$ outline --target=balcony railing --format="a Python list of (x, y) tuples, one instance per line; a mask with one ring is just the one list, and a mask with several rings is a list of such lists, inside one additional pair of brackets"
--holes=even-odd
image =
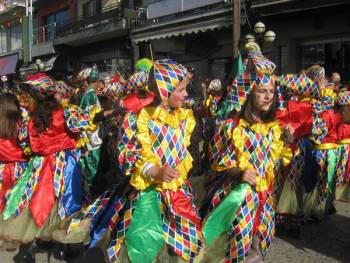
[(63, 26), (57, 26), (56, 35), (58, 37), (62, 37), (70, 34), (79, 32), (102, 25), (111, 23), (120, 20), (123, 16), (123, 11), (122, 6), (120, 4), (99, 10), (89, 12), (89, 15), (76, 17), (71, 18), (71, 22)]
[(51, 40), (54, 40), (56, 37), (56, 27), (57, 29), (56, 23), (51, 23), (53, 24), (46, 25), (42, 27), (37, 28), (33, 30), (33, 44), (36, 44), (44, 42)]
[(136, 22), (136, 27), (140, 27), (148, 25), (150, 25), (167, 21), (175, 20), (186, 16), (202, 14), (209, 11), (218, 10), (225, 8), (231, 8), (232, 6), (232, 2), (231, 0), (227, 0), (227, 1), (217, 3), (185, 11), (172, 14), (155, 18), (151, 19), (147, 19), (147, 9), (143, 8), (140, 11), (139, 9), (138, 18)]

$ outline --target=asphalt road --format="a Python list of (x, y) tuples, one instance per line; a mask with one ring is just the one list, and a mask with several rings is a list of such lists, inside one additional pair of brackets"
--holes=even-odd
[[(291, 262), (296, 263), (350, 263), (350, 204), (336, 202), (337, 213), (328, 217), (320, 223), (309, 224), (302, 226), (302, 230), (301, 237), (297, 240), (283, 234), (278, 236), (274, 239), (266, 261), (268, 263), (287, 263)], [(36, 259), (36, 263), (59, 263), (66, 262), (56, 259), (52, 249), (47, 252), (39, 252), (35, 254)], [(69, 263), (89, 262), (100, 263), (104, 263), (103, 257), (97, 253), (90, 255), (84, 260), (82, 256), (73, 260), (67, 262)], [(13, 258), (18, 254), (18, 250), (13, 252), (0, 251), (0, 263), (9, 263), (16, 262)]]

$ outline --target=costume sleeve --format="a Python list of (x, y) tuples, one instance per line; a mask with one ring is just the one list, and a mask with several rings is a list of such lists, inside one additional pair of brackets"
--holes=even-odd
[(283, 113), (277, 116), (278, 120), (282, 127), (289, 126), (295, 131), (293, 135), (295, 139), (303, 137), (311, 134), (313, 119), (313, 114), (312, 104), (308, 101), (303, 102), (295, 101), (288, 101), (286, 106), (287, 108)]
[(71, 105), (70, 106), (64, 109), (64, 116), (66, 123), (67, 126), (70, 131), (74, 133), (78, 133), (84, 131), (92, 131), (92, 132), (96, 131), (96, 130), (98, 126), (93, 122), (95, 115), (101, 110), (96, 106), (90, 106), (83, 110), (77, 106)]
[(21, 107), (20, 109), (21, 113), (21, 121), (19, 125), (18, 138), (18, 143), (19, 145), (23, 150), (25, 154), (25, 155), (29, 155), (31, 152), (30, 148), (30, 144), (28, 130), (28, 126), (30, 118), (28, 110), (25, 110), (27, 109)]
[(137, 189), (144, 189), (152, 184), (152, 180), (147, 175), (143, 173), (145, 166), (153, 165), (160, 166), (159, 160), (157, 161), (155, 156), (152, 152), (152, 148), (151, 139), (149, 134), (148, 125), (150, 118), (149, 114), (146, 109), (142, 109), (139, 114), (137, 118), (137, 131), (136, 136), (137, 140), (142, 148), (141, 151), (141, 158), (136, 161), (135, 166), (135, 171), (132, 176), (130, 183)]
[(82, 98), (80, 105), (81, 108), (84, 109), (88, 107), (89, 106), (98, 104), (97, 103), (97, 96), (95, 92), (89, 91), (88, 91)]
[(191, 137), (192, 133), (194, 130), (196, 126), (196, 121), (192, 110), (184, 110), (186, 115), (186, 117), (184, 120), (185, 126), (186, 124), (185, 131), (185, 143), (186, 147), (189, 147), (191, 143)]
[(232, 140), (233, 132), (237, 124), (237, 120), (231, 119), (227, 119), (229, 120), (224, 121), (218, 126), (213, 138), (212, 139), (209, 146), (209, 157), (211, 164), (212, 169), (218, 171), (225, 170), (237, 166), (236, 155), (235, 149)]
[(140, 159), (140, 154), (141, 148), (137, 141), (136, 136), (137, 127), (136, 118), (137, 118), (136, 114), (132, 112), (128, 112), (125, 116), (120, 131), (117, 146), (119, 164), (119, 168), (125, 176), (132, 175), (135, 170), (135, 164), (138, 159)]

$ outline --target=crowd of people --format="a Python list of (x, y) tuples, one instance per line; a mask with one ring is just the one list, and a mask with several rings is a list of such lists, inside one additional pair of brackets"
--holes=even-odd
[(335, 74), (328, 80), (323, 67), (316, 65), (298, 74), (275, 75), (275, 63), (263, 56), (257, 43), (250, 43), (246, 45), (248, 53), (244, 71), (238, 74), (227, 87), (218, 79), (208, 80), (203, 85), (204, 96), (200, 101), (188, 96), (194, 71), (170, 59), (151, 60), (146, 58), (139, 60), (135, 66), (135, 73), (125, 79), (118, 73), (102, 82), (96, 65), (82, 69), (74, 79), (74, 84), (68, 84), (43, 73), (29, 75), (14, 87), (1, 93), (0, 98), (0, 249), (22, 249), (21, 262), (35, 262), (32, 249), (50, 244), (58, 245), (60, 256), (65, 259), (77, 256), (71, 244), (84, 244), (86, 254), (98, 247), (110, 262), (263, 262), (276, 231), (286, 231), (295, 238), (302, 234), (300, 224), (321, 220), (327, 215), (335, 212), (334, 200), (350, 202), (350, 91), (340, 88), (340, 76)]

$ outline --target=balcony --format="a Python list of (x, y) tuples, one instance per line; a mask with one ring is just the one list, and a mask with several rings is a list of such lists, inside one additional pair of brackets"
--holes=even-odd
[(137, 20), (135, 24), (135, 28), (150, 26), (150, 25), (166, 23), (173, 21), (177, 21), (187, 17), (192, 17), (190, 16), (196, 17), (209, 12), (213, 12), (227, 10), (232, 8), (232, 4), (231, 1), (222, 1), (224, 2), (219, 2), (214, 4), (208, 5), (193, 9), (175, 13), (164, 16), (158, 17), (152, 19), (148, 19), (147, 14), (147, 9), (143, 8), (139, 9), (138, 19)]
[(111, 35), (116, 36), (124, 34), (127, 34), (127, 24), (126, 20), (123, 15), (123, 10), (122, 6), (118, 4), (119, 5), (114, 5), (99, 11), (91, 12), (89, 16), (85, 16), (75, 17), (71, 18), (71, 22), (65, 25), (57, 26), (56, 27), (54, 43), (55, 45), (64, 44), (74, 46), (85, 44), (111, 38)]
[(202, 32), (225, 28), (232, 26), (232, 2), (227, 0), (193, 9), (175, 13), (151, 19), (147, 19), (147, 10), (143, 9), (139, 10), (138, 19), (135, 23), (131, 33), (131, 39), (133, 43), (137, 43), (146, 42), (152, 40), (179, 36), (183, 36), (189, 34), (195, 34)]

